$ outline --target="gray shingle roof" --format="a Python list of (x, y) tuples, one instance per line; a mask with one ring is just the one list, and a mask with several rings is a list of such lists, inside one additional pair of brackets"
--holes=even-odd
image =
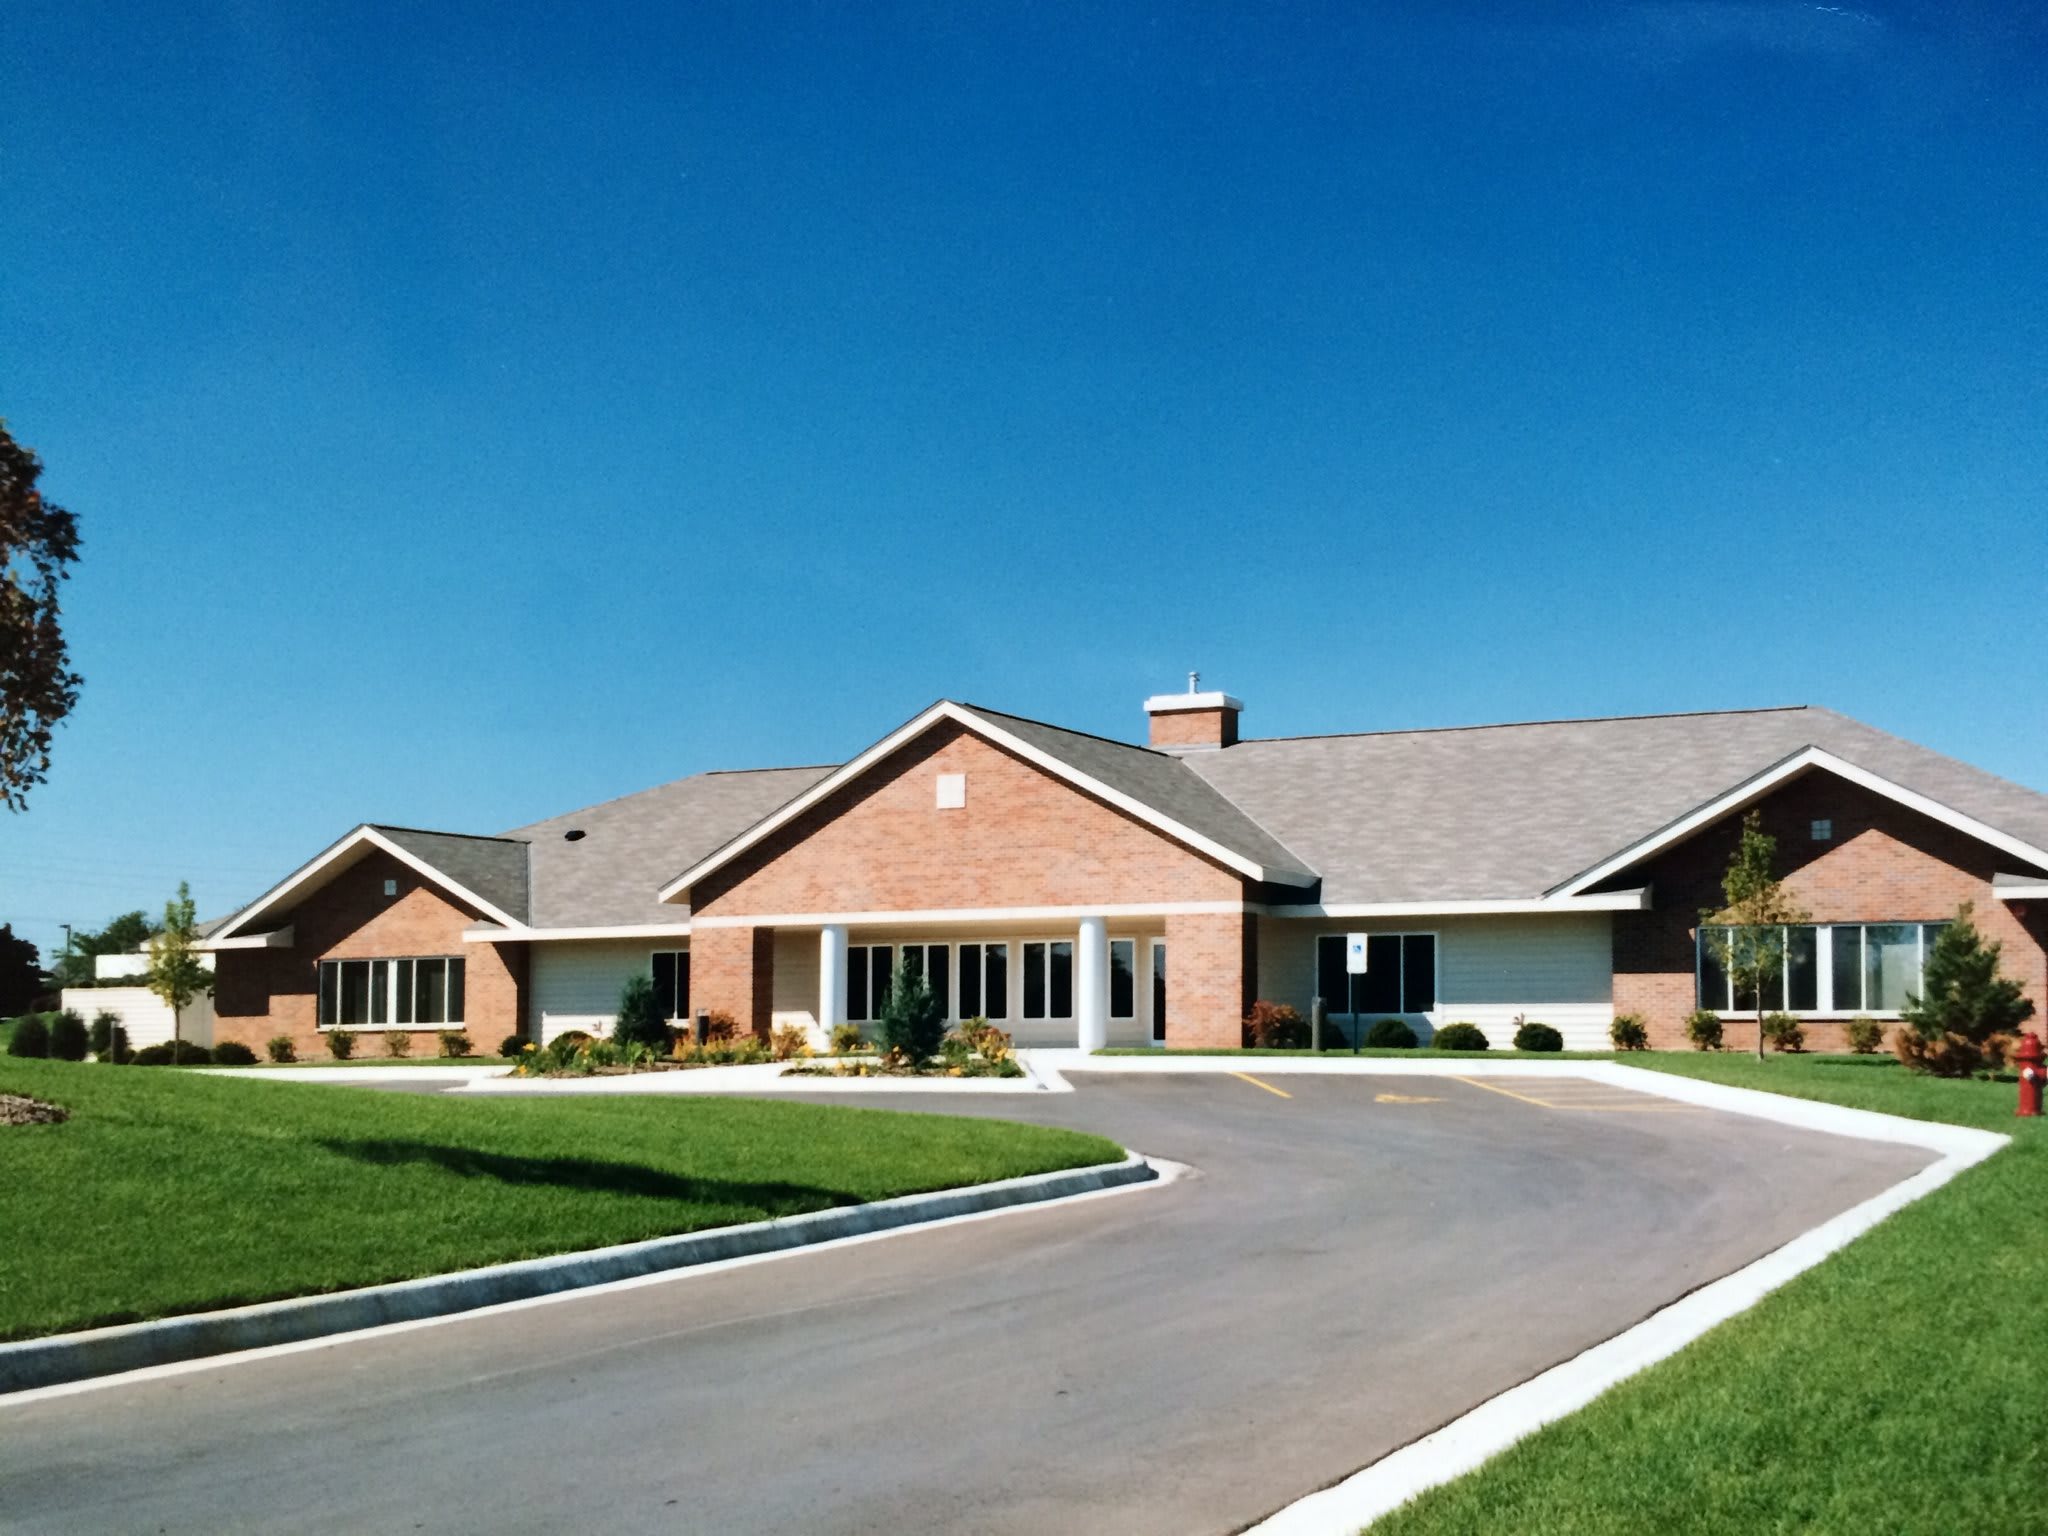
[(372, 824), (375, 830), (455, 882), (515, 918), (526, 922), (529, 904), (529, 874), (526, 844), (511, 838), (482, 837)]
[(2039, 847), (2048, 847), (2048, 797), (1824, 709), (1793, 708), (1253, 741), (1183, 760), (1322, 874), (1325, 903), (1537, 897), (1811, 744)]
[[(535, 927), (575, 927), (687, 921), (688, 907), (659, 902), (658, 891), (677, 871), (697, 862), (834, 770), (827, 766), (699, 774), (506, 832), (530, 848), (532, 908), (528, 921)], [(570, 842), (563, 833), (582, 830), (584, 837)]]
[(1080, 773), (1145, 804), (1171, 820), (1272, 871), (1310, 873), (1308, 866), (1279, 838), (1244, 812), (1227, 794), (1191, 768), (1189, 758), (1077, 732), (974, 705), (962, 706)]

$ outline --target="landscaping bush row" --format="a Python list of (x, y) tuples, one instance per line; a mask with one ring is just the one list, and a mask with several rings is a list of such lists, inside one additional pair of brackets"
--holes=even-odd
[[(1272, 1050), (1311, 1049), (1313, 1041), (1310, 1023), (1292, 1006), (1260, 1000), (1243, 1021), (1243, 1044), (1248, 1047)], [(1421, 1043), (1415, 1031), (1403, 1018), (1382, 1017), (1367, 1026), (1359, 1044), (1368, 1049), (1417, 1049)], [(1438, 1028), (1430, 1043), (1432, 1049), (1465, 1052), (1490, 1050), (1492, 1042), (1477, 1024), (1458, 1020)], [(1563, 1050), (1562, 1034), (1548, 1025), (1518, 1019), (1513, 1048), (1519, 1051), (1552, 1052)], [(1335, 1023), (1326, 1025), (1321, 1047), (1325, 1050), (1349, 1050), (1351, 1041)]]

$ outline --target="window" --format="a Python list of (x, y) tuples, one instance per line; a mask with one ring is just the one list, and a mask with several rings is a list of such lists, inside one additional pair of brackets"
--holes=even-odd
[(947, 1017), (952, 1017), (950, 983), (950, 948), (944, 944), (910, 944), (901, 947), (902, 962), (914, 973), (923, 976), (927, 986), (945, 1008)]
[(690, 1015), (690, 990), (689, 951), (656, 951), (651, 958), (655, 998), (663, 1018), (673, 1021), (689, 1019)]
[(958, 945), (959, 976), (958, 1017), (963, 1019), (978, 1017), (1000, 1020), (1008, 1017), (1007, 945), (970, 943)]
[[(1920, 988), (1925, 955), (1945, 923), (1797, 925), (1783, 930), (1785, 949), (1784, 973), (1767, 988), (1766, 1009), (1816, 1013), (1898, 1013)], [(1701, 927), (1696, 945), (1699, 1006), (1723, 1012), (1754, 1010), (1757, 996), (1733, 987), (1714, 947), (1714, 936), (1727, 930)]]
[(1023, 1017), (1032, 1020), (1069, 1018), (1073, 1016), (1073, 941), (1034, 941), (1022, 944), (1023, 976)]
[(465, 1021), (465, 961), (459, 957), (324, 961), (319, 963), (317, 1020), (321, 1027), (400, 1026), (438, 1027)]
[(1152, 1034), (1155, 1042), (1164, 1042), (1166, 1038), (1167, 1008), (1167, 947), (1164, 940), (1154, 940), (1151, 945), (1152, 967)]
[(1109, 1016), (1117, 1021), (1135, 1018), (1135, 940), (1110, 940), (1109, 948), (1110, 968), (1110, 989)]
[(847, 952), (847, 1020), (866, 1023), (878, 1017), (888, 997), (894, 960), (892, 947), (884, 945), (850, 946)]
[(1349, 975), (1346, 963), (1346, 935), (1322, 934), (1317, 939), (1316, 987), (1331, 1014), (1353, 1015), (1373, 1015), (1431, 1012), (1436, 1006), (1436, 935), (1426, 934), (1372, 934), (1367, 939), (1367, 969), (1362, 976)]
[(1812, 819), (1810, 826), (1810, 836), (1812, 841), (1831, 841), (1833, 837), (1833, 830), (1831, 818)]
[(936, 808), (942, 810), (964, 808), (966, 791), (966, 777), (964, 773), (940, 773), (936, 780)]

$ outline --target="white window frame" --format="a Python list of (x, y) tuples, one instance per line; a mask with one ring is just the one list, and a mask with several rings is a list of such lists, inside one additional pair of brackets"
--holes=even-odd
[[(466, 956), (441, 954), (363, 957), (328, 957), (316, 962), (315, 988), (316, 1034), (338, 1029), (361, 1032), (407, 1032), (436, 1031), (465, 1028), (468, 997)], [(438, 962), (444, 966), (443, 998), (450, 993), (445, 967), (451, 963), (464, 965), (463, 1017), (434, 1021), (398, 1021), (398, 979), (401, 965), (410, 965), (416, 975), (419, 964)], [(373, 990), (381, 979), (384, 1019), (365, 1022), (318, 1022), (323, 1004), (325, 968), (336, 967), (336, 1005), (339, 1013), (341, 967), (355, 964), (366, 965)], [(370, 1012), (376, 1013), (375, 993), (370, 997)]]
[[(949, 1013), (949, 1020), (964, 1017), (958, 1013), (960, 980), (965, 976), (967, 968), (961, 956), (961, 950), (974, 946), (979, 952), (978, 1007), (976, 1016), (986, 1018), (992, 1023), (1007, 1029), (1019, 1016), (1014, 1010), (1017, 1001), (1015, 941), (1006, 937), (953, 940), (949, 974), (954, 995), (954, 1012)], [(999, 1018), (986, 1013), (989, 993), (988, 974), (988, 950), (1001, 947), (1005, 952), (1005, 1012)]]
[[(1833, 937), (1835, 928), (1912, 927), (1916, 933), (1918, 983), (1912, 990), (1916, 996), (1924, 982), (1924, 970), (1930, 943), (1928, 930), (1944, 927), (1951, 919), (1886, 919), (1882, 920), (1816, 921), (1804, 924), (1779, 925), (1784, 928), (1805, 927), (1815, 928), (1816, 1007), (1809, 1009), (1788, 1009), (1765, 1002), (1765, 1012), (1784, 1012), (1803, 1020), (1827, 1020), (1866, 1017), (1878, 1020), (1896, 1020), (1902, 1016), (1899, 1011), (1840, 1004), (1834, 997)], [(1728, 985), (1729, 1005), (1710, 1009), (1702, 1000), (1706, 929), (1727, 926), (1702, 922), (1695, 929), (1695, 1004), (1726, 1020), (1754, 1019), (1754, 1009), (1733, 1007), (1733, 981), (1723, 973)], [(1789, 974), (1781, 971), (1779, 983), (1781, 1005), (1789, 990)], [(1859, 966), (1859, 979), (1865, 974)]]
[[(1079, 945), (1075, 934), (1054, 935), (1033, 934), (1011, 941), (1016, 962), (1013, 971), (1016, 1005), (1012, 1018), (1018, 1024), (1038, 1025), (1075, 1022), (1079, 968)], [(1025, 1012), (1027, 977), (1025, 947), (1031, 944), (1047, 945), (1043, 958), (1041, 980), (1047, 1013), (1034, 1017)], [(1064, 1014), (1052, 1013), (1051, 948), (1055, 944), (1066, 944), (1069, 949), (1069, 1011)]]
[[(1332, 1000), (1324, 998), (1329, 1018), (1351, 1020), (1388, 1017), (1428, 1019), (1443, 1008), (1441, 980), (1443, 959), (1443, 940), (1440, 930), (1413, 930), (1385, 931), (1364, 929), (1369, 938), (1393, 938), (1428, 937), (1432, 939), (1432, 1008), (1412, 1012), (1404, 1008), (1387, 1011), (1374, 1010), (1355, 1015), (1350, 1009), (1351, 995), (1346, 995), (1343, 1009), (1330, 1006)], [(1320, 962), (1320, 945), (1325, 938), (1334, 938), (1341, 944), (1347, 936), (1343, 933), (1318, 933), (1311, 948), (1309, 996), (1316, 996), (1321, 985)], [(1396, 981), (1402, 1004), (1407, 1002), (1405, 980), (1406, 946), (1404, 942), (1399, 949), (1401, 957), (1401, 974)]]

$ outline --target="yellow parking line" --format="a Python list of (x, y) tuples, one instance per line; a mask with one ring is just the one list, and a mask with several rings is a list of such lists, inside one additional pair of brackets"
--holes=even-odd
[(1247, 1074), (1233, 1071), (1231, 1075), (1282, 1098), (1291, 1098), (1291, 1094)]
[(1470, 1086), (1501, 1094), (1538, 1107), (1551, 1107), (1545, 1102), (1483, 1081), (1460, 1077), (1455, 1079)]

